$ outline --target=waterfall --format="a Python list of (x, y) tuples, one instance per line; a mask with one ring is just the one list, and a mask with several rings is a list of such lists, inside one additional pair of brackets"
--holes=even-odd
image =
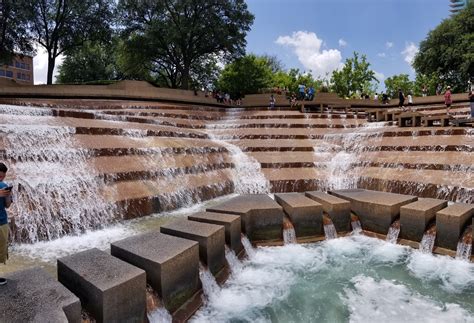
[(201, 264), (200, 263), (199, 270), (199, 275), (202, 285), (203, 292), (206, 298), (209, 299), (210, 295), (212, 295), (216, 293), (220, 290), (220, 288), (215, 278), (209, 270), (208, 268)]
[[(265, 177), (261, 169), (261, 164), (256, 159), (251, 157), (246, 154), (237, 146), (225, 140), (225, 136), (219, 136), (208, 129), (216, 129), (217, 124), (206, 124), (206, 133), (213, 142), (225, 147), (230, 154), (234, 168), (232, 171), (232, 178), (234, 185), (234, 192), (240, 194), (266, 194), (270, 192), (270, 182)], [(231, 129), (232, 124), (218, 124)]]
[(226, 245), (225, 246), (225, 257), (227, 261), (229, 266), (232, 273), (235, 273), (241, 270), (242, 268), (242, 264), (233, 250), (231, 249)]
[(351, 222), (352, 232), (355, 233), (360, 233), (362, 230), (361, 224), (359, 219), (357, 215), (353, 214), (351, 214)]
[(390, 227), (386, 237), (386, 241), (391, 243), (396, 244), (397, 242), (400, 231), (400, 224), (399, 220), (395, 220)]
[(472, 249), (472, 227), (469, 226), (464, 232), (460, 240), (457, 245), (456, 255), (456, 259), (468, 260), (469, 261), (471, 257)]
[(368, 139), (381, 139), (384, 133), (376, 130), (385, 126), (385, 123), (369, 123), (363, 127), (349, 130), (352, 132), (345, 132), (336, 134), (332, 133), (324, 135), (322, 144), (313, 148), (317, 159), (321, 159), (321, 155), (329, 155), (330, 159), (326, 164), (327, 176), (326, 185), (321, 189), (326, 190), (344, 189), (357, 188), (358, 181), (363, 172), (363, 165), (358, 165), (363, 159), (362, 153), (369, 147)]
[(293, 225), (289, 219), (285, 217), (283, 223), (283, 236), (284, 244), (292, 244), (297, 243), (297, 240), (295, 230)]
[[(13, 196), (14, 202), (11, 209), (14, 216), (12, 223), (13, 233), (12, 237), (14, 241), (31, 242), (55, 239), (67, 234), (78, 234), (86, 230), (99, 228), (115, 220), (117, 214), (115, 205), (106, 202), (103, 197), (102, 192), (106, 185), (104, 179), (98, 176), (93, 167), (88, 161), (91, 156), (84, 150), (78, 148), (73, 138), (76, 128), (42, 125), (0, 125), (0, 131), (3, 135), (5, 150), (5, 158), (13, 173)], [(41, 117), (43, 124), (52, 123), (52, 117)]]
[(152, 287), (148, 285), (146, 290), (147, 312), (147, 318), (150, 323), (172, 323), (172, 317), (170, 313), (162, 305), (157, 294)]
[(337, 232), (335, 227), (332, 221), (328, 215), (324, 214), (323, 215), (323, 227), (325, 235), (325, 238), (328, 240), (337, 238)]
[(432, 253), (433, 251), (434, 246), (436, 238), (436, 226), (434, 225), (425, 231), (425, 232), (420, 243), (419, 250), (424, 253)]
[(247, 236), (242, 234), (241, 241), (248, 257), (251, 258), (255, 255), (255, 249), (252, 245), (250, 241)]

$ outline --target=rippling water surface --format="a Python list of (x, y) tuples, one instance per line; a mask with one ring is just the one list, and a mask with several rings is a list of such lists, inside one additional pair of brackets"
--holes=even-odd
[(224, 286), (210, 295), (205, 305), (193, 318), (193, 322), (405, 322), (474, 322), (474, 264), (443, 256), (435, 256), (419, 252), (410, 248), (359, 235), (355, 235), (314, 244), (302, 245), (291, 244), (280, 247), (258, 248), (249, 260), (244, 261), (243, 266), (235, 270)]

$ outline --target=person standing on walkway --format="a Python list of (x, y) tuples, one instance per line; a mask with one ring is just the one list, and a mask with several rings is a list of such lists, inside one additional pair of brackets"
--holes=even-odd
[(270, 107), (272, 110), (275, 106), (275, 99), (274, 94), (271, 94), (270, 99)]
[(399, 89), (398, 92), (399, 103), (399, 107), (404, 107), (405, 96), (404, 95), (401, 89)]
[(474, 118), (474, 90), (471, 89), (470, 93), (469, 94), (470, 107), (471, 115), (471, 119)]
[(447, 89), (444, 95), (445, 104), (447, 109), (447, 114), (450, 115), (450, 110), (452, 102), (451, 87), (449, 86), (447, 86)]
[[(0, 163), (0, 263), (6, 264), (8, 257), (8, 238), (9, 230), (8, 219), (6, 210), (11, 204), (11, 188), (4, 181), (8, 168), (4, 163)], [(0, 286), (6, 284), (7, 282), (5, 278), (0, 278)]]

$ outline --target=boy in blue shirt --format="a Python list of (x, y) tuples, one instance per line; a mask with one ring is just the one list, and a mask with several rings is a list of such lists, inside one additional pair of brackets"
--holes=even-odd
[[(5, 179), (8, 168), (4, 163), (0, 163), (0, 262), (5, 264), (8, 257), (8, 236), (9, 230), (7, 213), (5, 208), (8, 208), (11, 204), (11, 190), (7, 189), (8, 185), (2, 181)], [(0, 285), (5, 285), (7, 282), (5, 278), (0, 278)]]

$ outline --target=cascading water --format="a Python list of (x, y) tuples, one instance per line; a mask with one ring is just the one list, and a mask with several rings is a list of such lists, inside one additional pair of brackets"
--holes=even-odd
[(203, 292), (206, 297), (207, 298), (216, 293), (220, 290), (220, 288), (216, 280), (210, 271), (204, 265), (200, 264), (199, 269), (199, 275), (202, 285)]
[(337, 238), (337, 232), (335, 227), (331, 219), (327, 215), (323, 215), (323, 227), (325, 235), (325, 238), (328, 240)]
[(472, 228), (470, 225), (464, 232), (459, 242), (458, 242), (456, 254), (456, 259), (468, 260), (469, 261), (471, 257), (472, 249), (473, 238), (472, 235)]
[(386, 241), (392, 243), (396, 244), (397, 242), (400, 231), (400, 222), (399, 220), (395, 220), (389, 228), (389, 230), (386, 237)]
[(297, 243), (297, 240), (295, 230), (293, 225), (289, 219), (285, 218), (284, 217), (283, 226), (283, 236), (284, 244), (292, 244)]
[[(206, 124), (206, 133), (210, 139), (220, 145), (224, 146), (230, 154), (234, 168), (232, 172), (232, 177), (234, 185), (234, 192), (241, 194), (266, 194), (270, 192), (270, 182), (265, 177), (261, 169), (261, 164), (255, 159), (244, 153), (238, 146), (231, 143), (225, 139), (225, 136), (220, 136), (209, 129), (215, 129), (216, 124)], [(226, 128), (230, 128), (232, 124), (218, 124)]]
[(322, 143), (318, 146), (313, 148), (317, 159), (319, 159), (321, 154), (328, 154), (331, 156), (329, 161), (326, 163), (327, 175), (327, 179), (325, 185), (322, 190), (329, 190), (357, 188), (358, 181), (363, 172), (363, 165), (358, 165), (363, 159), (363, 152), (367, 149), (369, 144), (373, 144), (375, 140), (381, 139), (383, 135), (383, 131), (376, 131), (376, 129), (384, 127), (386, 123), (368, 123), (361, 127), (349, 130), (352, 132), (337, 133), (339, 134), (330, 133), (323, 136)]
[(147, 286), (147, 294), (146, 298), (147, 302), (147, 318), (150, 323), (172, 323), (172, 316), (160, 302), (158, 297), (155, 291), (149, 286)]
[[(67, 234), (77, 234), (89, 229), (99, 228), (104, 224), (112, 222), (116, 219), (116, 207), (106, 202), (103, 197), (101, 192), (105, 185), (104, 181), (87, 162), (90, 157), (86, 151), (77, 148), (73, 138), (75, 129), (70, 127), (19, 125), (1, 125), (0, 130), (2, 134), (5, 148), (5, 159), (12, 169), (13, 177), (13, 199), (12, 212), (14, 216), (13, 229), (13, 241), (34, 242), (41, 240), (51, 240)], [(42, 117), (44, 123), (52, 122), (53, 117)]]
[(235, 273), (242, 269), (242, 264), (233, 250), (231, 249), (226, 245), (225, 246), (225, 257), (232, 273)]
[(242, 244), (248, 257), (251, 258), (253, 257), (255, 253), (255, 249), (252, 245), (250, 241), (247, 236), (242, 234), (241, 239)]
[(351, 222), (352, 232), (355, 233), (360, 233), (362, 230), (361, 224), (357, 215), (353, 214), (351, 214)]
[(427, 229), (424, 234), (420, 243), (419, 250), (424, 253), (432, 253), (435, 244), (436, 236), (436, 227), (437, 226), (433, 225)]

